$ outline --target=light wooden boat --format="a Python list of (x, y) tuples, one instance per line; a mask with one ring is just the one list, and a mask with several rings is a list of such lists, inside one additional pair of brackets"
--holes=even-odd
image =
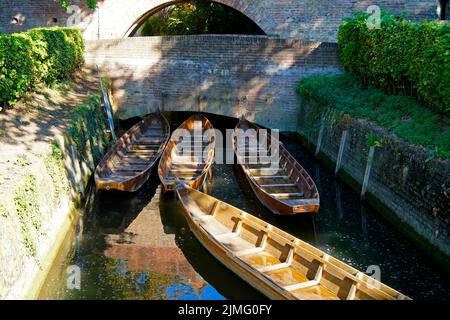
[(158, 169), (158, 173), (163, 187), (163, 192), (174, 191), (177, 180), (187, 185), (196, 189), (201, 187), (210, 172), (212, 164), (214, 160), (215, 132), (213, 127), (209, 120), (204, 116), (200, 114), (196, 114), (185, 121), (173, 134), (161, 158)]
[(331, 300), (401, 300), (409, 298), (363, 273), (293, 236), (247, 213), (206, 194), (188, 187), (180, 186), (177, 190), (177, 194), (184, 208), (186, 218), (192, 231), (207, 250), (227, 267), (256, 289), (271, 299)]
[[(243, 170), (248, 181), (254, 192), (260, 201), (270, 210), (274, 213), (280, 215), (291, 215), (308, 212), (314, 213), (319, 210), (320, 199), (318, 191), (314, 182), (307, 172), (285, 148), (281, 142), (270, 135), (265, 135), (266, 144), (258, 140), (260, 127), (246, 120), (241, 120), (235, 128), (235, 135), (239, 132), (244, 135), (251, 128), (256, 134), (253, 139), (235, 138), (233, 142), (233, 146), (238, 162)], [(272, 155), (271, 145), (278, 142), (278, 148), (274, 148), (277, 152)]]
[(114, 190), (133, 192), (139, 189), (149, 178), (154, 167), (161, 155), (170, 137), (170, 127), (165, 117), (161, 113), (150, 115), (135, 125), (124, 134), (104, 157), (95, 170), (95, 181), (97, 189)]

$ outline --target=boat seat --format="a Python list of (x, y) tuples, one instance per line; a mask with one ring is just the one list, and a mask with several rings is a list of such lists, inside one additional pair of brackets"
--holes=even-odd
[(244, 255), (237, 253), (238, 256), (239, 254), (240, 259), (249, 265), (257, 269), (260, 268), (272, 265), (276, 265), (281, 263), (281, 261), (269, 253), (263, 251), (263, 252)]
[(233, 236), (233, 234), (228, 235), (230, 236), (226, 236), (218, 238), (218, 240), (221, 244), (234, 253), (234, 252), (238, 252), (243, 250), (247, 250), (253, 248), (255, 248), (255, 246), (247, 241), (239, 237)]
[(208, 215), (203, 215), (203, 217), (200, 217), (196, 218), (196, 219), (203, 228), (204, 229), (210, 234), (215, 237), (218, 236), (230, 234), (231, 236), (230, 230), (227, 228), (213, 217)]
[(308, 282), (310, 280), (304, 275), (295, 269), (291, 267), (284, 264), (280, 264), (281, 267), (273, 270), (269, 270), (263, 273), (272, 280), (278, 284), (283, 287), (294, 285), (300, 283)]
[(295, 290), (290, 292), (294, 297), (300, 300), (340, 300), (337, 295), (333, 293), (322, 285), (317, 285), (309, 287), (308, 287)]

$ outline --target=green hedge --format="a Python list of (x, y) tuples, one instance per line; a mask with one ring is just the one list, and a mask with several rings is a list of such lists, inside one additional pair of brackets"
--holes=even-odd
[(378, 89), (372, 87), (366, 88), (357, 77), (348, 74), (337, 76), (313, 76), (303, 80), (297, 85), (297, 92), (304, 100), (313, 101), (319, 107), (337, 111), (339, 115), (347, 114), (355, 118), (363, 118), (384, 127), (410, 143), (424, 146), (435, 156), (446, 158), (450, 158), (450, 131), (447, 121), (418, 102), (415, 98), (398, 95), (389, 95)]
[(26, 32), (8, 35), (0, 34), (0, 106), (12, 106), (31, 89), (41, 82), (48, 84), (52, 84), (55, 80), (67, 78), (74, 70), (82, 65), (84, 45), (81, 34), (78, 29), (56, 28), (40, 28), (38, 29), (32, 29)]
[(359, 76), (366, 85), (371, 84), (384, 89), (387, 93), (414, 96), (440, 113), (450, 112), (450, 25), (438, 22), (429, 22), (415, 23), (401, 18), (397, 18), (387, 12), (382, 12), (381, 28), (372, 30), (367, 27), (367, 14), (361, 13), (356, 14), (355, 18), (345, 20), (340, 26), (338, 36), (339, 47), (342, 64), (346, 70)]

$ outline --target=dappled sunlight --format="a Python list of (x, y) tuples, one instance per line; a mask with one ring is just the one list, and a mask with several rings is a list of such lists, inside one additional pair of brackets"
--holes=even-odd
[(142, 37), (98, 42), (87, 42), (86, 62), (92, 65), (99, 64), (102, 71), (113, 79), (114, 110), (117, 117), (124, 119), (147, 114), (158, 109), (166, 111), (191, 111), (196, 110), (238, 118), (245, 115), (265, 126), (276, 127), (285, 130), (293, 130), (297, 124), (298, 101), (294, 89), (299, 79), (311, 74), (340, 72), (336, 45), (294, 40), (284, 40), (260, 36), (200, 35), (198, 36)]

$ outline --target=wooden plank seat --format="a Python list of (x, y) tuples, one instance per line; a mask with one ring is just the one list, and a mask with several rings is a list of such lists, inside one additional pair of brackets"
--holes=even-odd
[[(215, 131), (208, 119), (201, 114), (197, 114), (186, 120), (178, 129), (188, 130), (189, 133), (194, 134), (193, 139), (189, 139), (190, 144), (190, 148), (186, 150), (187, 146), (185, 141), (180, 141), (181, 131), (176, 131), (172, 137), (161, 159), (158, 169), (158, 174), (162, 183), (164, 192), (174, 190), (177, 178), (181, 179), (183, 183), (196, 188), (200, 188), (203, 184), (214, 160), (214, 143), (210, 142), (215, 140)], [(192, 144), (197, 143), (201, 144), (200, 155), (196, 155), (197, 147)], [(194, 128), (201, 129), (202, 135), (195, 135), (200, 130), (194, 130)], [(206, 153), (206, 159), (203, 158)], [(209, 141), (202, 141), (205, 139)]]
[[(242, 168), (254, 192), (259, 200), (270, 210), (275, 214), (284, 215), (290, 215), (308, 212), (317, 212), (319, 208), (320, 200), (318, 191), (313, 181), (306, 171), (276, 138), (268, 133), (262, 138), (267, 140), (266, 144), (263, 144), (261, 139), (251, 139), (243, 143), (241, 138), (238, 137), (233, 140), (233, 148), (238, 159), (238, 163)], [(235, 134), (249, 131), (250, 134), (256, 132), (258, 136), (261, 128), (255, 124), (245, 120), (240, 120), (235, 129)], [(302, 199), (311, 199), (308, 205), (298, 204), (293, 205), (282, 200), (296, 198), (299, 194)], [(292, 196), (283, 196), (287, 193), (292, 194)], [(248, 151), (257, 152), (252, 154)], [(271, 150), (273, 146), (275, 150)]]

